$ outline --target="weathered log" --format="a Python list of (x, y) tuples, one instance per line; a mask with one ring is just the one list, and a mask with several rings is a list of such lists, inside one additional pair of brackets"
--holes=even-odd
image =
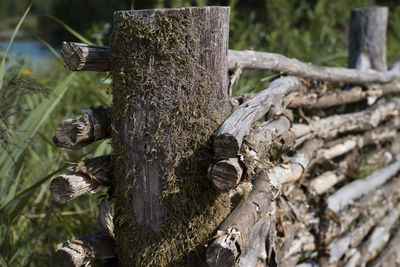
[(375, 209), (373, 213), (361, 220), (354, 229), (344, 236), (331, 242), (328, 247), (330, 251), (329, 264), (334, 264), (338, 262), (342, 257), (350, 248), (354, 248), (360, 245), (360, 244), (365, 237), (376, 224), (385, 216), (388, 211), (393, 208), (393, 203), (385, 203), (386, 205), (380, 207)]
[(386, 56), (386, 32), (388, 21), (388, 7), (374, 7), (372, 8), (354, 9), (351, 11), (350, 24), (349, 56), (348, 63), (349, 68), (353, 68), (363, 70), (374, 69), (380, 71), (387, 71)]
[(225, 160), (221, 160), (211, 167), (210, 174), (213, 184), (222, 192), (226, 192), (236, 187), (239, 183), (242, 177), (243, 173), (243, 168), (241, 164), (237, 158), (232, 158)]
[(107, 46), (101, 46), (91, 45), (73, 42), (63, 42), (61, 48), (61, 54), (63, 63), (66, 69), (70, 71), (97, 71), (102, 72), (109, 71), (112, 58), (111, 57), (109, 50)]
[(184, 261), (187, 265), (194, 262), (199, 263), (203, 243), (209, 238), (230, 211), (229, 194), (218, 194), (207, 177), (207, 169), (213, 157), (209, 142), (211, 136), (231, 112), (228, 95), (227, 45), (228, 41), (229, 7), (195, 7), (187, 8), (123, 11), (114, 13), (114, 26), (110, 48), (113, 60), (111, 71), (113, 82), (113, 131), (112, 146), (115, 152), (115, 175), (119, 175), (115, 182), (115, 220), (114, 230), (117, 242), (118, 258), (121, 265), (129, 265), (135, 262), (148, 266), (178, 265)]
[[(309, 93), (305, 92), (301, 94), (294, 96), (290, 101), (288, 105), (289, 108), (302, 108), (309, 109), (328, 108), (334, 106), (352, 103), (367, 99), (369, 104), (373, 104), (377, 98), (391, 93), (396, 93), (400, 92), (400, 84), (398, 81), (394, 81), (387, 84), (379, 84), (369, 85), (367, 90), (363, 90), (360, 86), (355, 86), (348, 90), (334, 89), (336, 90), (330, 90), (322, 95), (319, 95), (315, 93)], [(397, 64), (396, 67), (400, 67)]]
[(378, 83), (386, 83), (394, 81), (400, 78), (400, 72), (398, 69), (394, 69), (382, 72), (370, 69), (362, 71), (353, 69), (329, 67), (318, 67), (308, 63), (302, 62), (296, 59), (291, 59), (281, 55), (272, 53), (252, 51), (251, 50), (237, 51), (229, 50), (229, 68), (231, 69), (241, 65), (242, 68), (259, 69), (267, 70), (280, 73), (284, 73), (289, 75), (298, 76), (315, 80), (339, 83), (351, 83), (355, 84)]
[(113, 166), (111, 162), (111, 156), (101, 156), (91, 159), (87, 159), (78, 163), (73, 165), (70, 172), (58, 176), (53, 179), (50, 184), (50, 190), (53, 197), (58, 203), (65, 203), (77, 197), (87, 193), (97, 193), (105, 186), (110, 186), (112, 180)]
[(57, 245), (57, 250), (55, 255), (55, 259), (58, 265), (62, 267), (71, 267), (90, 266), (95, 261), (107, 259), (116, 257), (114, 241), (112, 237), (109, 236), (107, 232), (100, 232), (94, 235), (87, 235), (77, 239), (73, 239)]
[(334, 238), (342, 234), (347, 231), (356, 220), (363, 213), (363, 217), (367, 217), (374, 213), (382, 207), (386, 207), (392, 203), (397, 203), (400, 197), (400, 193), (398, 189), (400, 185), (400, 179), (395, 179), (388, 182), (382, 187), (377, 190), (373, 191), (367, 195), (363, 197), (355, 203), (351, 204), (348, 208), (344, 210), (339, 213), (340, 223), (335, 222), (331, 220), (330, 222), (324, 238), (324, 243), (327, 244)]
[[(377, 83), (386, 83), (391, 82), (400, 78), (400, 71), (396, 69), (383, 72), (371, 70), (362, 71), (344, 68), (328, 67), (323, 67), (315, 66), (309, 63), (302, 62), (296, 59), (291, 59), (279, 54), (246, 50), (242, 51), (228, 50), (228, 69), (244, 68), (269, 70), (270, 71), (317, 80), (340, 83), (352, 83), (356, 84)], [(87, 70), (86, 65), (92, 71), (110, 71), (110, 56), (105, 56), (110, 52), (104, 51), (106, 47), (91, 47), (85, 44), (76, 44), (77, 53), (71, 50), (64, 49), (63, 59), (68, 70)], [(85, 53), (91, 57), (79, 56), (79, 54), (84, 54), (80, 47), (88, 47)], [(78, 55), (77, 59), (73, 59), (74, 55)], [(66, 43), (67, 46), (72, 43)]]
[(328, 206), (332, 211), (337, 212), (341, 210), (351, 202), (356, 199), (376, 189), (383, 184), (397, 173), (400, 169), (400, 162), (397, 161), (380, 170), (374, 172), (367, 177), (361, 180), (357, 180), (346, 185), (341, 188), (328, 198)]
[(396, 226), (397, 226), (398, 220), (400, 216), (400, 202), (394, 209), (390, 210), (388, 215), (381, 221), (378, 224), (374, 229), (367, 240), (367, 241), (362, 244), (361, 253), (363, 257), (359, 259), (359, 263), (363, 266), (368, 262), (375, 258), (382, 250), (389, 240), (391, 233), (391, 229)]
[(252, 124), (258, 120), (269, 111), (273, 107), (279, 109), (283, 105), (282, 101), (284, 96), (293, 91), (301, 89), (302, 84), (296, 77), (283, 77), (272, 82), (268, 88), (262, 91), (250, 100), (240, 105), (224, 123), (220, 127), (216, 133), (216, 136), (214, 142), (214, 151), (217, 159), (224, 159), (233, 158), (237, 156), (241, 147), (243, 138), (250, 130)]
[[(299, 179), (309, 165), (321, 143), (317, 140), (311, 140), (303, 146), (297, 154), (291, 158), (289, 163), (282, 164), (275, 167), (263, 174), (257, 175), (253, 188), (247, 198), (243, 200), (225, 220), (219, 228), (221, 235), (216, 239), (212, 243), (207, 250), (207, 263), (212, 266), (232, 266), (236, 259), (240, 251), (244, 251), (248, 243), (251, 231), (253, 227), (259, 219), (267, 215), (270, 210), (270, 203), (279, 193), (279, 189), (282, 184)], [(276, 191), (278, 189), (278, 193), (275, 197)]]
[[(353, 155), (354, 153), (350, 152), (346, 157), (337, 164), (337, 168), (334, 170), (327, 171), (307, 182), (309, 190), (314, 192), (317, 194), (321, 194), (327, 191), (340, 181), (344, 180), (347, 174), (353, 170), (352, 166), (356, 163)], [(379, 156), (379, 160), (374, 164), (374, 168), (377, 169), (391, 162), (394, 158), (390, 152), (386, 150), (379, 150), (378, 152), (373, 154)], [(361, 144), (368, 144), (368, 141), (376, 142), (380, 142), (396, 136), (398, 132), (394, 129), (391, 133), (392, 134), (384, 136), (382, 135), (379, 136), (383, 138), (378, 138), (373, 140), (362, 140), (364, 141), (357, 140), (356, 143)], [(356, 150), (363, 147), (357, 146)], [(357, 138), (361, 139), (362, 135)]]
[(57, 127), (55, 135), (53, 138), (53, 143), (57, 146), (72, 149), (79, 149), (101, 139), (109, 138), (111, 134), (111, 115), (112, 111), (110, 108), (106, 108), (102, 106), (98, 106), (84, 111), (86, 114), (62, 121)]
[(384, 250), (371, 264), (371, 266), (382, 267), (389, 267), (396, 266), (396, 264), (399, 264), (400, 246), (400, 229), (397, 229), (397, 231), (390, 240), (388, 245), (386, 246)]

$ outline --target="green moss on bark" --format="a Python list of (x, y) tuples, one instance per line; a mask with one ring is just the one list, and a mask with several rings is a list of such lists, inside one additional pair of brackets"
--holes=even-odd
[[(115, 167), (116, 206), (115, 227), (119, 260), (122, 265), (131, 266), (133, 262), (138, 266), (161, 266), (183, 264), (194, 266), (202, 265), (204, 245), (230, 211), (230, 201), (227, 195), (221, 195), (211, 186), (211, 182), (206, 178), (207, 169), (212, 159), (211, 135), (226, 117), (229, 109), (228, 101), (223, 101), (218, 85), (209, 69), (205, 68), (201, 58), (201, 54), (216, 48), (211, 45), (205, 48), (201, 44), (206, 25), (200, 10), (191, 8), (176, 12), (165, 12), (161, 15), (156, 13), (150, 17), (132, 16), (127, 19), (117, 20), (111, 40), (111, 50), (113, 57), (112, 75), (113, 79), (113, 143)], [(131, 191), (140, 177), (142, 165), (125, 159), (132, 153), (132, 147), (143, 147), (142, 156), (145, 161), (160, 161), (160, 177), (162, 186), (160, 197), (164, 214), (160, 230), (156, 234), (147, 227), (137, 224), (131, 213)], [(136, 123), (136, 116), (145, 116), (140, 123)], [(126, 140), (120, 136), (128, 128)], [(140, 111), (144, 109), (150, 112), (144, 115)]]

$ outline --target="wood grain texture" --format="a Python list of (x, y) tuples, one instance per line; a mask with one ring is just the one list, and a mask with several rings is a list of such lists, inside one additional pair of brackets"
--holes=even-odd
[(220, 127), (216, 133), (216, 136), (214, 142), (214, 150), (217, 158), (222, 159), (232, 158), (237, 156), (241, 147), (244, 136), (249, 133), (250, 130), (253, 123), (257, 121), (274, 107), (279, 109), (283, 105), (282, 101), (285, 95), (293, 91), (299, 90), (302, 86), (301, 82), (296, 77), (283, 77), (272, 82), (268, 88), (262, 91), (250, 100), (240, 105), (224, 123)]
[(109, 138), (111, 134), (111, 117), (112, 111), (110, 108), (106, 108), (102, 106), (98, 106), (90, 109), (84, 110), (85, 114), (83, 115), (64, 120), (57, 126), (55, 134), (53, 138), (53, 143), (58, 147), (78, 150), (98, 140)]
[(102, 72), (109, 71), (111, 62), (111, 56), (109, 50), (107, 46), (99, 46), (73, 42), (63, 42), (61, 48), (61, 56), (63, 64), (67, 70), (72, 71), (95, 71)]
[(386, 34), (388, 22), (388, 7), (374, 7), (372, 8), (352, 9), (350, 18), (349, 51), (348, 67), (360, 70), (365, 70), (372, 69), (380, 71), (387, 71), (386, 56)]
[(73, 165), (68, 173), (60, 175), (54, 178), (50, 184), (50, 190), (53, 198), (60, 203), (65, 203), (75, 198), (87, 193), (98, 193), (103, 187), (111, 185), (113, 169), (113, 166), (111, 160), (111, 156), (107, 155), (85, 160)]
[(62, 267), (67, 267), (90, 266), (96, 261), (101, 260), (112, 258), (116, 257), (114, 241), (108, 234), (107, 232), (100, 232), (94, 235), (87, 235), (77, 239), (73, 239), (57, 245), (57, 250), (55, 254), (55, 259), (58, 265)]

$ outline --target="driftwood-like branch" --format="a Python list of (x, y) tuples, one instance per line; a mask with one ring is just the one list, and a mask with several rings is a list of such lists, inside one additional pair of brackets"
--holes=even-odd
[(363, 257), (359, 259), (362, 267), (368, 262), (375, 258), (378, 254), (384, 247), (390, 239), (391, 230), (398, 222), (400, 215), (400, 204), (397, 204), (397, 207), (390, 211), (388, 215), (376, 226), (366, 242), (364, 242), (362, 246), (361, 253)]
[(360, 245), (362, 241), (365, 237), (370, 231), (386, 214), (392, 207), (393, 209), (393, 203), (384, 203), (387, 205), (383, 205), (378, 208), (374, 209), (374, 212), (369, 213), (369, 215), (363, 219), (357, 224), (356, 228), (344, 236), (331, 242), (328, 247), (330, 251), (329, 263), (334, 264), (338, 262), (342, 257), (350, 248), (354, 248)]
[(397, 230), (397, 231), (391, 239), (389, 243), (381, 254), (372, 262), (370, 266), (383, 267), (390, 267), (395, 266), (399, 263), (398, 258), (399, 260), (400, 250), (400, 229)]
[(258, 93), (255, 97), (239, 106), (233, 113), (220, 127), (216, 133), (216, 136), (214, 142), (214, 150), (217, 159), (224, 159), (233, 158), (237, 156), (241, 147), (243, 138), (250, 130), (252, 124), (268, 112), (269, 112), (272, 107), (277, 108), (282, 107), (282, 100), (284, 96), (293, 91), (301, 89), (302, 84), (296, 77), (283, 77), (272, 82), (268, 88)]
[[(335, 222), (331, 220), (329, 224), (328, 228), (325, 234), (324, 241), (326, 245), (334, 238), (342, 234), (347, 231), (350, 227), (360, 216), (362, 213), (366, 217), (377, 212), (381, 207), (386, 207), (390, 206), (390, 203), (397, 203), (400, 197), (400, 192), (398, 189), (400, 186), (400, 179), (393, 179), (377, 190), (373, 191), (367, 195), (363, 197), (356, 203), (351, 204), (348, 208), (342, 211), (338, 214), (340, 219), (340, 223)], [(381, 205), (377, 205), (378, 202)]]
[(260, 52), (248, 50), (240, 51), (229, 50), (228, 57), (229, 70), (239, 66), (243, 68), (266, 70), (316, 80), (340, 83), (364, 84), (369, 83), (386, 83), (391, 82), (400, 78), (400, 69), (394, 68), (389, 71), (382, 72), (374, 70), (359, 70), (343, 68), (329, 67), (321, 67), (315, 66), (309, 63), (302, 62), (296, 59), (291, 59), (279, 54), (264, 52)]
[[(374, 128), (378, 126), (381, 122), (399, 114), (400, 106), (400, 99), (394, 98), (389, 101), (382, 100), (366, 110), (358, 112), (340, 115), (335, 115), (310, 122), (309, 125), (303, 124), (291, 124), (288, 118), (283, 115), (271, 122), (265, 122), (253, 128), (245, 139), (243, 152), (245, 150), (244, 165), (246, 166), (248, 175), (252, 173), (255, 166), (259, 165), (258, 162), (267, 155), (271, 148), (289, 148), (294, 149), (304, 142), (315, 137), (319, 137), (325, 139), (330, 139), (335, 137), (339, 134), (354, 131), (360, 131), (371, 130), (362, 135), (347, 137), (341, 140), (336, 140), (333, 144), (329, 144), (323, 149), (318, 152), (318, 159), (320, 160), (333, 158), (342, 155), (356, 147), (360, 148), (374, 141), (386, 140), (396, 136), (396, 131), (400, 126), (400, 119), (392, 119), (388, 124), (389, 126)], [(236, 157), (228, 160), (224, 160), (219, 162), (210, 168), (210, 175), (215, 184), (224, 184), (224, 191), (233, 189), (245, 174), (243, 169)], [(332, 182), (336, 183), (345, 176), (335, 173), (327, 173), (330, 177)], [(213, 169), (221, 164), (225, 170), (231, 170), (230, 172), (226, 171), (213, 171)]]
[(341, 188), (328, 198), (328, 206), (332, 211), (337, 212), (342, 209), (354, 200), (374, 190), (375, 190), (396, 174), (400, 169), (400, 162), (397, 161), (380, 170), (374, 172), (367, 177), (361, 180), (357, 180)]
[(111, 134), (111, 116), (112, 112), (111, 108), (106, 108), (102, 106), (98, 106), (90, 109), (91, 110), (84, 110), (86, 114), (62, 121), (56, 129), (56, 132), (53, 141), (56, 146), (71, 149), (79, 149), (101, 139), (109, 138)]
[(282, 184), (300, 179), (304, 172), (308, 167), (316, 152), (322, 143), (317, 140), (313, 140), (306, 143), (295, 156), (292, 157), (289, 163), (282, 164), (275, 167), (263, 174), (257, 175), (253, 188), (248, 197), (239, 204), (236, 208), (226, 219), (219, 228), (221, 235), (211, 243), (207, 251), (207, 261), (210, 266), (232, 266), (241, 250), (243, 252), (248, 243), (251, 231), (253, 227), (259, 219), (267, 215), (270, 211), (270, 203), (275, 198), (274, 191), (279, 189)]
[(92, 263), (98, 260), (102, 260), (116, 257), (114, 241), (106, 232), (101, 232), (94, 235), (87, 235), (82, 237), (78, 239), (73, 239), (57, 245), (57, 250), (55, 255), (55, 259), (58, 265), (62, 267), (70, 267), (91, 266)]
[(76, 164), (71, 169), (71, 171), (66, 174), (59, 175), (52, 180), (50, 186), (50, 190), (53, 197), (58, 203), (65, 203), (73, 199), (86, 193), (97, 193), (105, 186), (111, 186), (113, 167), (111, 161), (111, 156), (101, 156), (91, 159), (87, 159)]
[[(353, 69), (330, 67), (320, 67), (294, 59), (288, 58), (282, 55), (272, 53), (252, 51), (248, 50), (242, 51), (228, 50), (228, 65), (229, 69), (244, 68), (269, 70), (270, 71), (317, 80), (341, 83), (363, 84), (368, 83), (388, 83), (400, 78), (400, 72), (396, 67), (389, 71), (381, 72), (373, 70), (368, 70), (362, 71)], [(85, 44), (69, 43), (65, 43), (62, 55), (65, 66), (70, 70), (109, 71), (111, 58), (109, 56), (108, 47), (90, 46)]]
[(63, 42), (61, 48), (61, 54), (63, 63), (66, 69), (70, 71), (97, 71), (102, 72), (109, 71), (111, 62), (111, 56), (109, 50), (107, 46), (103, 46), (89, 45), (80, 43), (70, 42)]
[(396, 93), (400, 92), (400, 83), (397, 81), (395, 81), (387, 84), (381, 84), (369, 85), (367, 90), (363, 90), (361, 87), (357, 86), (354, 87), (349, 90), (344, 90), (338, 89), (329, 91), (320, 96), (315, 93), (309, 93), (305, 92), (296, 96), (292, 97), (288, 106), (290, 108), (297, 108), (301, 107), (307, 109), (322, 108), (326, 108), (339, 105), (352, 103), (360, 101), (368, 98), (368, 103), (372, 104), (379, 97), (392, 93)]

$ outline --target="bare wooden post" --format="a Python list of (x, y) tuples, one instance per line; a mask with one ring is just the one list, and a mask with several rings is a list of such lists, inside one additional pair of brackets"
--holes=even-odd
[(206, 176), (208, 166), (212, 160), (212, 149), (209, 141), (210, 137), (227, 116), (230, 106), (228, 101), (227, 52), (229, 13), (229, 7), (200, 7), (194, 8), (160, 9), (116, 12), (110, 49), (113, 63), (111, 72), (113, 79), (113, 145), (115, 156), (115, 174), (120, 178), (115, 180), (115, 232), (119, 261), (123, 266), (138, 262), (142, 265), (162, 266), (183, 263), (199, 263), (205, 242), (229, 213), (230, 207), (228, 194), (218, 194)]
[(350, 26), (350, 34), (349, 57), (348, 64), (350, 68), (354, 68), (362, 70), (373, 69), (381, 71), (387, 71), (386, 56), (386, 32), (388, 20), (388, 7), (375, 7), (373, 8), (354, 9), (351, 13)]

